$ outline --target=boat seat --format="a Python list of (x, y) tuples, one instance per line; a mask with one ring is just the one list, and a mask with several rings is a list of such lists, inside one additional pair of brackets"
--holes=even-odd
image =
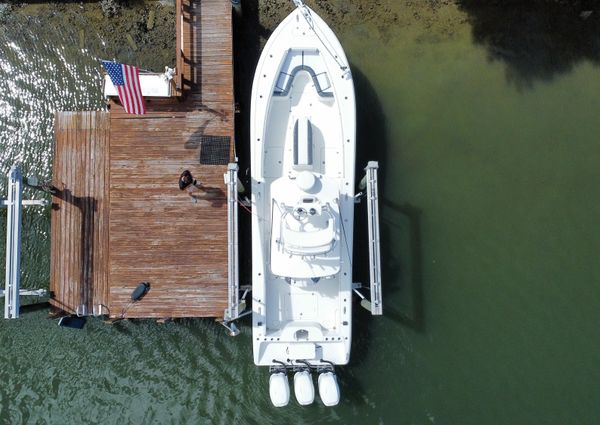
[(298, 74), (303, 71), (308, 73), (314, 85), (316, 91), (321, 98), (328, 99), (334, 97), (331, 82), (323, 59), (321, 53), (318, 49), (300, 49), (292, 48), (287, 51), (284, 60), (279, 70), (279, 72), (273, 93), (274, 96), (283, 97), (289, 96), (293, 82)]
[(312, 80), (318, 95), (323, 98), (333, 98), (334, 96), (333, 92), (331, 92), (331, 83), (326, 72), (321, 72), (317, 74), (310, 66), (298, 66), (292, 70), (289, 74), (285, 72), (281, 71), (277, 80), (275, 89), (273, 93), (275, 96), (284, 97), (289, 95), (292, 87), (292, 83), (299, 72), (304, 71), (308, 72)]
[(312, 124), (305, 116), (296, 120), (294, 127), (293, 160), (293, 168), (297, 170), (304, 170), (311, 169), (313, 164)]

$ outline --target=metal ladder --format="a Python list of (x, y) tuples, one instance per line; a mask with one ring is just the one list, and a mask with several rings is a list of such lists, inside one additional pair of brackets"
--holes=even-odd
[(34, 290), (20, 290), (20, 268), (21, 246), (22, 212), (22, 207), (34, 205), (43, 206), (47, 205), (47, 201), (43, 200), (22, 200), (23, 182), (23, 177), (20, 169), (17, 165), (13, 165), (8, 174), (8, 199), (0, 201), (0, 207), (7, 207), (6, 254), (6, 264), (5, 287), (5, 291), (0, 291), (0, 296), (5, 296), (5, 319), (13, 319), (19, 317), (20, 295), (29, 295), (42, 296), (46, 295), (46, 291), (42, 289)]
[(381, 273), (380, 238), (379, 212), (378, 193), (378, 180), (377, 175), (378, 165), (378, 161), (369, 161), (365, 169), (368, 222), (369, 254), (370, 289), (371, 309), (372, 315), (382, 315)]

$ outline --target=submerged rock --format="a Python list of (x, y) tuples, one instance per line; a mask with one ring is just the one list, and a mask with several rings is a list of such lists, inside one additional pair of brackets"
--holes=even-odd
[(154, 28), (155, 14), (155, 10), (153, 9), (151, 9), (148, 16), (147, 25), (146, 25), (148, 30), (152, 30)]
[(0, 3), (0, 22), (3, 21), (8, 18), (12, 9), (12, 7), (10, 4), (6, 3)]

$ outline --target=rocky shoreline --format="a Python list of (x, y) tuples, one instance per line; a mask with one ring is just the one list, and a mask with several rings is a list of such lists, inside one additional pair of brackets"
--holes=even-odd
[[(511, 1), (489, 0), (305, 0), (305, 3), (321, 15), (338, 35), (360, 25), (385, 45), (394, 35), (395, 28), (414, 26), (418, 37), (429, 41), (452, 37), (458, 19), (460, 25), (467, 19), (471, 24), (475, 42), (486, 46), (492, 58), (499, 58), (522, 70), (528, 63), (526, 55), (520, 51), (551, 51), (553, 59), (559, 51), (564, 57), (564, 70), (569, 68), (569, 56), (588, 58), (596, 62), (598, 57), (596, 43), (600, 19), (600, 4), (594, 0), (551, 0)], [(38, 33), (45, 34), (45, 39), (77, 47), (96, 58), (111, 59), (138, 65), (142, 69), (160, 72), (175, 64), (175, 0), (102, 0), (98, 2), (22, 3), (14, 1), (0, 4), (0, 32), (10, 35), (26, 29), (35, 30), (31, 38), (35, 40)], [(241, 12), (234, 15), (234, 48), (237, 84), (243, 95), (262, 47), (274, 29), (294, 7), (291, 0), (242, 0)], [(550, 40), (551, 46), (544, 45), (544, 40)], [(446, 13), (450, 9), (460, 13)]]
[[(23, 25), (41, 28), (57, 29), (62, 33), (67, 33), (81, 48), (98, 57), (134, 63), (144, 69), (161, 72), (165, 65), (175, 64), (175, 0), (102, 0), (98, 2), (23, 3), (11, 2), (0, 4), (0, 30), (9, 31)], [(408, 0), (401, 7), (391, 7), (390, 0), (330, 0), (326, 1), (304, 0), (319, 14), (327, 18), (328, 23), (336, 33), (346, 28), (361, 24), (373, 25), (383, 40), (387, 39), (389, 30), (396, 25), (409, 25), (411, 20), (425, 18), (436, 7), (446, 4), (451, 0), (440, 1)], [(237, 16), (235, 32), (238, 37), (238, 44), (244, 44), (243, 37), (258, 38), (258, 45), (262, 46), (272, 31), (293, 9), (292, 0), (243, 0), (241, 14)]]

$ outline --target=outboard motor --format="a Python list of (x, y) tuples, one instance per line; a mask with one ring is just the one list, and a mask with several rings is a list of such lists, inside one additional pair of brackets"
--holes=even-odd
[(313, 382), (309, 367), (303, 368), (295, 373), (294, 378), (294, 386), (295, 396), (297, 400), (300, 405), (309, 405), (313, 403), (315, 394)]
[(276, 407), (284, 407), (289, 403), (290, 393), (289, 383), (287, 377), (285, 363), (274, 360), (274, 362), (282, 364), (282, 367), (272, 367), (269, 382), (269, 391), (272, 404)]
[(334, 406), (338, 404), (340, 399), (340, 392), (335, 373), (331, 370), (327, 370), (319, 374), (318, 380), (318, 384), (319, 394), (322, 401), (325, 406)]

